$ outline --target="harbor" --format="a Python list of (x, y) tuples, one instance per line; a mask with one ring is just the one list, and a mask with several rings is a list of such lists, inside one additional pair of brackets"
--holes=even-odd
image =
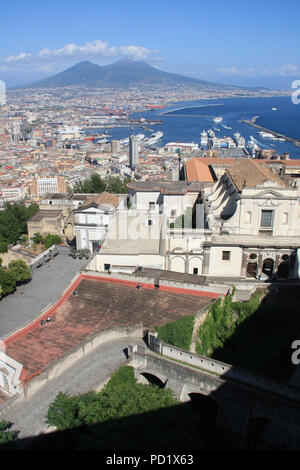
[(256, 123), (257, 115), (256, 117), (251, 119), (252, 120), (246, 120), (242, 119), (240, 122), (244, 123), (253, 127), (260, 130), (261, 131), (274, 136), (276, 138), (282, 140), (282, 139), (286, 141), (292, 142), (295, 146), (300, 147), (300, 140), (295, 139), (266, 128)]

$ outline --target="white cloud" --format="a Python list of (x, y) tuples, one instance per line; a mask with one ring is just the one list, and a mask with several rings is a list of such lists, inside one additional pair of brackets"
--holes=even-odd
[(19, 53), (21, 54), (15, 55), (11, 55), (5, 58), (5, 62), (8, 63), (12, 63), (26, 60), (32, 57), (32, 54), (23, 52)]
[(125, 56), (140, 60), (150, 57), (158, 53), (158, 50), (152, 50), (139, 46), (132, 45), (130, 46), (122, 46), (118, 48), (113, 46), (109, 47), (108, 43), (100, 40), (94, 40), (96, 41), (88, 42), (82, 46), (72, 43), (64, 46), (58, 49), (52, 49), (46, 48), (40, 51), (38, 55), (40, 58), (63, 57), (88, 57), (92, 56), (105, 58), (121, 56)]
[(58, 65), (67, 67), (70, 63), (70, 59), (86, 60), (128, 57), (135, 60), (143, 60), (150, 59), (154, 61), (162, 61), (163, 59), (158, 56), (159, 50), (153, 50), (140, 46), (133, 45), (116, 47), (110, 45), (106, 42), (99, 40), (95, 40), (82, 45), (78, 45), (74, 43), (67, 44), (60, 48), (55, 49), (45, 48), (41, 50), (35, 55), (26, 52), (22, 52), (17, 55), (12, 55), (8, 56), (2, 60), (0, 58), (0, 66), (4, 71), (3, 66), (6, 71), (9, 64), (9, 70), (15, 72), (24, 71), (26, 66), (38, 71), (46, 72), (55, 71), (54, 63)]

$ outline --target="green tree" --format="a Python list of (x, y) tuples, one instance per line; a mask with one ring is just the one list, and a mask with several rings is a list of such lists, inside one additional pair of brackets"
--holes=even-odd
[(8, 263), (8, 271), (13, 277), (16, 281), (17, 283), (21, 283), (31, 279), (31, 270), (29, 266), (28, 266), (26, 262), (20, 259), (21, 260), (14, 260)]
[(52, 234), (48, 234), (44, 239), (44, 244), (46, 249), (50, 248), (51, 246), (55, 244), (59, 244), (62, 243), (62, 240), (60, 236)]
[(137, 384), (134, 376), (134, 372), (132, 366), (123, 366), (116, 372), (112, 376), (109, 382), (99, 393), (91, 392), (81, 395), (70, 397), (65, 394), (60, 392), (53, 403), (50, 405), (47, 416), (47, 424), (56, 426), (59, 429), (67, 429), (76, 427), (82, 424), (95, 424), (155, 410), (177, 404), (177, 400), (173, 398), (171, 390), (167, 389), (161, 389), (155, 386), (151, 387), (141, 384)]
[(6, 203), (4, 211), (0, 211), (0, 252), (3, 252), (7, 250), (7, 245), (12, 244), (16, 244), (22, 235), (27, 233), (27, 222), (32, 215), (37, 212), (38, 208), (37, 204), (31, 204), (27, 207), (22, 203)]
[(43, 244), (44, 242), (44, 238), (39, 232), (35, 233), (31, 240), (36, 244)]
[(111, 176), (104, 179), (100, 177), (97, 173), (93, 173), (88, 180), (81, 181), (76, 183), (73, 188), (73, 193), (100, 193), (106, 191), (110, 193), (119, 194), (123, 194), (128, 193), (127, 183), (130, 181), (130, 178), (125, 178), (123, 179), (118, 176)]
[(2, 445), (8, 442), (10, 442), (16, 440), (18, 432), (9, 430), (9, 429), (11, 426), (11, 424), (5, 421), (0, 421), (0, 444)]
[(8, 243), (7, 243), (3, 241), (1, 241), (0, 244), (0, 253), (4, 253), (7, 252), (8, 247)]
[(0, 267), (0, 286), (2, 289), (2, 295), (5, 295), (10, 293), (14, 291), (16, 287), (17, 281), (16, 281), (11, 273), (3, 268), (4, 267)]

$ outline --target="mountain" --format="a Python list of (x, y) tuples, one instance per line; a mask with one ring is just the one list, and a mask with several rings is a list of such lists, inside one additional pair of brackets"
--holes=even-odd
[(144, 62), (123, 59), (112, 64), (101, 66), (92, 63), (88, 61), (81, 62), (70, 68), (53, 76), (30, 85), (23, 86), (22, 88), (48, 88), (74, 86), (79, 86), (91, 88), (125, 88), (137, 86), (146, 88), (159, 85), (172, 86), (180, 86), (185, 85), (194, 86), (198, 88), (205, 88), (213, 86), (215, 89), (219, 88), (228, 90), (238, 88), (233, 86), (215, 84), (202, 80), (162, 71), (155, 68)]

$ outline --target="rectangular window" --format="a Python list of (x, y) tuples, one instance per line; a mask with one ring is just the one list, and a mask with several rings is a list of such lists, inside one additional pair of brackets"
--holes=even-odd
[(222, 260), (226, 260), (226, 261), (230, 260), (230, 256), (231, 252), (229, 251), (223, 251), (222, 254)]
[(193, 274), (196, 275), (198, 274), (198, 268), (193, 268)]
[(150, 219), (149, 218), (148, 223), (149, 226), (153, 224), (153, 221)]
[(104, 269), (105, 271), (109, 271), (111, 266), (110, 264), (104, 264)]
[(260, 226), (263, 228), (272, 228), (273, 224), (273, 210), (262, 210), (261, 215), (261, 222)]

